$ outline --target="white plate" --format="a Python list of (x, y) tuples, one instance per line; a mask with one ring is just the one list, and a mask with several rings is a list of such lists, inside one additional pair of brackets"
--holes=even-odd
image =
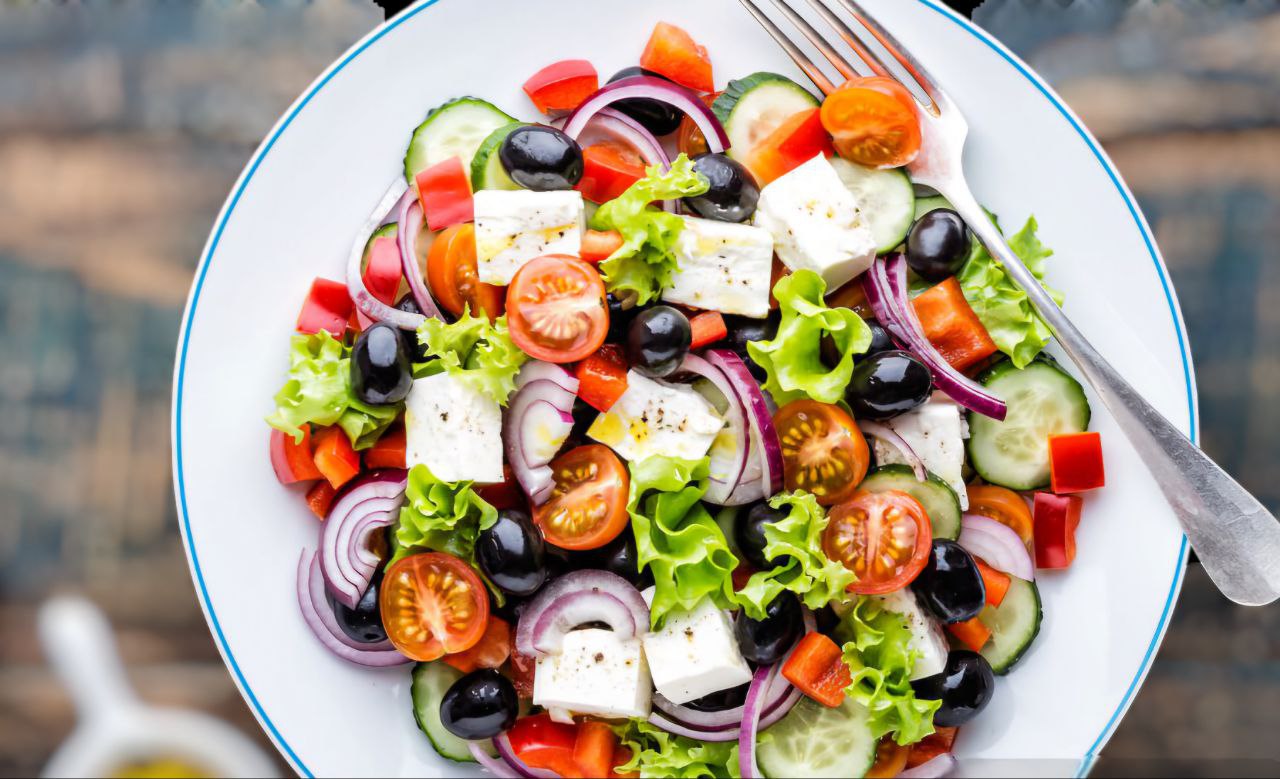
[[(428, 109), (458, 94), (479, 94), (520, 117), (535, 117), (519, 86), (536, 68), (563, 57), (589, 57), (605, 75), (636, 62), (653, 22), (665, 19), (684, 26), (711, 50), (718, 83), (761, 69), (800, 75), (734, 0), (595, 0), (591, 4), (524, 0), (437, 0), (413, 7), (354, 46), (298, 100), (263, 143), (232, 192), (206, 246), (187, 308), (174, 376), (174, 473), (183, 534), (200, 598), (221, 652), (253, 711), (286, 757), (304, 775), (422, 776), (458, 773), (435, 755), (410, 715), (408, 670), (369, 671), (337, 661), (313, 638), (299, 616), (293, 581), (300, 548), (315, 544), (317, 525), (296, 491), (279, 487), (268, 464), (266, 416), (285, 369), (288, 337), (307, 284), (317, 275), (340, 279), (353, 234), (399, 170), (408, 137)], [(972, 126), (966, 166), (975, 192), (1013, 228), (1035, 213), (1045, 242), (1057, 251), (1048, 271), (1078, 325), (1152, 402), (1193, 438), (1196, 424), (1194, 379), (1180, 312), (1153, 239), (1131, 195), (1095, 141), (1046, 85), (990, 36), (930, 0), (866, 0), (866, 4), (942, 79)], [(1153, 659), (1180, 586), (1187, 546), (1158, 490), (1104, 409), (1093, 397), (1095, 429), (1102, 430), (1111, 485), (1087, 500), (1078, 559), (1069, 574), (1042, 576), (1045, 620), (1037, 645), (1013, 674), (1000, 682), (992, 705), (958, 740), (966, 773), (1084, 773), (1115, 727)]]

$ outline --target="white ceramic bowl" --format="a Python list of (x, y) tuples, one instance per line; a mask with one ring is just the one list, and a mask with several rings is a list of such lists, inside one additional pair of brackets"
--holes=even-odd
[[(436, 0), (416, 5), (357, 44), (314, 83), (273, 129), (235, 186), (214, 228), (198, 269), (181, 333), (174, 394), (174, 471), (182, 530), (201, 602), (225, 660), (253, 711), (286, 757), (304, 775), (445, 775), (461, 769), (436, 757), (410, 717), (408, 670), (370, 671), (335, 660), (309, 633), (297, 610), (293, 578), (300, 548), (316, 544), (317, 526), (297, 491), (278, 486), (268, 462), (266, 416), (285, 369), (288, 336), (307, 285), (317, 275), (340, 279), (353, 234), (399, 171), (408, 136), (429, 108), (460, 94), (482, 95), (517, 116), (535, 117), (519, 85), (540, 66), (567, 57), (588, 57), (604, 75), (636, 62), (653, 23), (665, 19), (684, 26), (711, 51), (718, 83), (761, 69), (801, 76), (734, 0), (594, 0), (590, 4), (531, 0)], [(867, 4), (944, 83), (972, 125), (966, 165), (975, 193), (1014, 229), (1033, 213), (1054, 255), (1049, 280), (1066, 294), (1068, 312), (1093, 341), (1159, 409), (1194, 438), (1196, 422), (1194, 379), (1182, 320), (1164, 267), (1137, 205), (1097, 143), (1046, 85), (990, 36), (931, 0), (865, 0)], [(1001, 680), (993, 704), (957, 742), (965, 774), (1084, 773), (1123, 715), (1152, 661), (1180, 586), (1187, 546), (1157, 487), (1100, 403), (1093, 397), (1095, 429), (1102, 430), (1110, 485), (1087, 499), (1078, 559), (1069, 573), (1042, 576), (1045, 619), (1037, 645), (1010, 677)]]

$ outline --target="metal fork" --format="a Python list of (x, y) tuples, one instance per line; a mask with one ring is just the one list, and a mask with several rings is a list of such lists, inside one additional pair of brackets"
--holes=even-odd
[[(1253, 606), (1267, 605), (1280, 597), (1280, 524), (1272, 514), (1150, 405), (1088, 341), (1015, 254), (971, 193), (962, 168), (963, 147), (969, 128), (961, 112), (930, 72), (855, 0), (836, 0), (862, 32), (858, 34), (822, 0), (805, 0), (856, 57), (851, 62), (785, 0), (771, 0), (786, 19), (823, 55), (844, 79), (871, 74), (895, 78), (912, 92), (919, 104), (923, 138), (922, 152), (907, 168), (916, 183), (931, 187), (948, 199), (972, 231), (1020, 287), (1115, 418), (1162, 489), (1204, 567), (1220, 590), (1233, 602)], [(751, 0), (739, 0), (754, 17), (825, 95), (840, 87)], [(900, 75), (904, 74), (918, 82), (914, 86)], [(885, 54), (873, 51), (877, 42)]]

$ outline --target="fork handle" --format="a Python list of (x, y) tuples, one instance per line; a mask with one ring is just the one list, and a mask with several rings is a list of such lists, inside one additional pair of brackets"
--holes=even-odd
[(1245, 605), (1264, 606), (1280, 597), (1280, 523), (1267, 509), (1148, 403), (1120, 373), (1099, 353), (1059, 307), (1011, 248), (963, 182), (939, 188), (986, 248), (1022, 290), (1111, 413), (1159, 485), (1211, 579), (1230, 600)]

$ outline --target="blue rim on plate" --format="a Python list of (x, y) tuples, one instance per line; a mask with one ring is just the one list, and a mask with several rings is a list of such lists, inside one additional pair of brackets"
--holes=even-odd
[[(204, 611), (217, 639), (218, 647), (254, 714), (296, 770), (309, 779), (314, 775), (277, 729), (242, 672), (220, 624), (209, 595), (191, 533), (183, 467), (182, 412), (186, 362), (191, 331), (202, 288), (225, 227), (258, 168), (291, 123), (330, 80), (367, 49), (408, 20), (441, 1), (424, 0), (371, 32), (329, 69), (296, 102), (255, 153), (218, 220), (202, 258), (186, 309), (176, 365), (173, 423), (175, 488), (184, 542)], [(1191, 441), (1198, 442), (1196, 391), (1182, 318), (1165, 266), (1156, 249), (1151, 231), (1126, 186), (1097, 142), (1068, 107), (1029, 67), (997, 40), (965, 18), (931, 0), (915, 0), (954, 23), (985, 44), (1033, 84), (1078, 133), (1108, 175), (1127, 206), (1141, 234), (1165, 294), (1178, 341), (1185, 383)], [(1144, 657), (1121, 701), (1082, 759), (1076, 776), (1088, 775), (1100, 749), (1110, 737), (1149, 669), (1165, 631), (1183, 579), (1189, 543), (1183, 535), (1167, 599)]]

